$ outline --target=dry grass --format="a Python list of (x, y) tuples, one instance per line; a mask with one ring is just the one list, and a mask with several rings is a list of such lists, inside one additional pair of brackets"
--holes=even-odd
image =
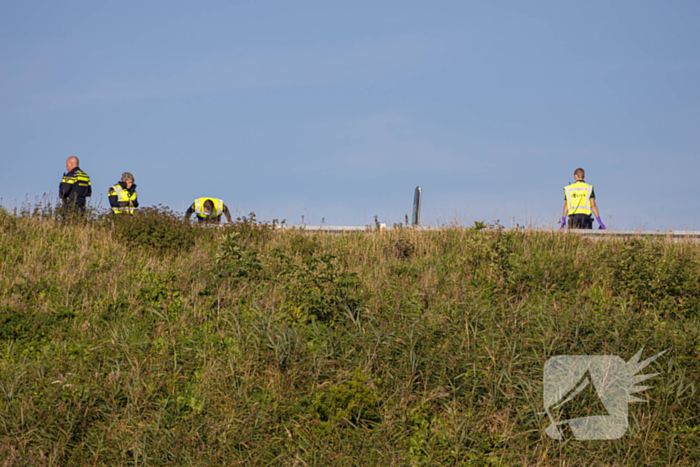
[[(644, 241), (602, 243), (555, 233), (498, 233), (456, 228), (432, 232), (401, 230), (333, 236), (290, 231), (274, 234), (268, 226), (246, 221), (228, 230), (195, 232), (195, 248), (177, 251), (159, 250), (127, 242), (123, 230), (103, 220), (81, 225), (0, 212), (0, 465), (562, 465), (695, 465), (700, 462), (698, 386), (700, 248), (697, 244)], [(565, 354), (614, 354), (628, 359), (643, 346), (645, 357), (670, 347), (671, 351), (646, 371), (659, 373), (644, 396), (650, 403), (630, 405), (630, 430), (617, 441), (552, 441), (543, 433), (549, 421), (542, 414), (542, 369), (548, 357)]]

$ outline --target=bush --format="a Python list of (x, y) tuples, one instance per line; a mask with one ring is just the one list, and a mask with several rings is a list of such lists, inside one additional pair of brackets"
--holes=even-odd
[(359, 277), (354, 273), (344, 271), (338, 263), (336, 257), (332, 255), (308, 256), (303, 257), (301, 264), (277, 251), (275, 253), (283, 263), (285, 268), (281, 275), (284, 280), (284, 286), (286, 293), (285, 307), (291, 322), (304, 323), (316, 320), (330, 323), (335, 322), (340, 315), (347, 311), (355, 315), (359, 310), (361, 304), (357, 294), (360, 282)]
[[(696, 243), (599, 241), (572, 234), (456, 229), (323, 235), (289, 229), (268, 234), (250, 222), (218, 229), (190, 227), (196, 247), (176, 254), (157, 254), (155, 247), (138, 242), (137, 229), (153, 223), (164, 231), (142, 232), (149, 240), (187, 229), (178, 220), (133, 218), (65, 225), (56, 220), (0, 212), (0, 465), (294, 465), (641, 465), (645, 466), (700, 465), (700, 372), (700, 316), (692, 311), (700, 298), (700, 246)], [(544, 364), (555, 355), (616, 355), (627, 361), (644, 346), (646, 356), (672, 349), (629, 382), (657, 373), (638, 396), (649, 403), (629, 405), (629, 432), (620, 440), (587, 442), (549, 440), (544, 430), (552, 423), (542, 411)], [(116, 232), (133, 220), (133, 230), (120, 232), (137, 246), (126, 249)], [(593, 407), (580, 398), (567, 406), (584, 415)], [(416, 249), (399, 247), (393, 254), (393, 242), (407, 238)]]
[(252, 276), (262, 270), (262, 264), (259, 257), (259, 253), (256, 249), (242, 245), (240, 242), (241, 232), (233, 230), (222, 234), (219, 239), (219, 243), (215, 256), (216, 272), (220, 277), (239, 278), (246, 278)]
[(648, 241), (634, 239), (613, 249), (607, 261), (612, 273), (612, 290), (619, 296), (629, 297), (638, 307), (647, 308), (653, 306), (659, 309), (668, 309), (685, 313), (700, 314), (700, 279), (697, 272), (697, 267), (686, 252), (673, 249), (666, 251), (662, 242), (654, 240)]
[(160, 253), (168, 253), (188, 250), (195, 244), (195, 240), (198, 234), (202, 234), (205, 230), (191, 225), (183, 220), (168, 208), (159, 205), (137, 210), (136, 215), (121, 215), (113, 217), (113, 223), (117, 237), (132, 247), (138, 247), (147, 248)]
[(323, 421), (343, 422), (347, 420), (355, 424), (365, 423), (369, 422), (374, 423), (381, 421), (381, 416), (378, 408), (379, 402), (379, 397), (376, 392), (376, 381), (357, 368), (352, 379), (330, 387), (318, 395), (313, 401), (312, 408)]
[(244, 216), (237, 218), (230, 228), (232, 228), (240, 234), (240, 240), (255, 242), (266, 241), (270, 239), (274, 233), (278, 225), (284, 225), (286, 220), (279, 221), (274, 218), (271, 222), (263, 221), (258, 221), (254, 212), (251, 212), (248, 217)]

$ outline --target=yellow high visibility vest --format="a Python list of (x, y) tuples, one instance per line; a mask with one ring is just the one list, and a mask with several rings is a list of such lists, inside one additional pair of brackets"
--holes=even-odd
[(590, 203), (591, 195), (593, 191), (593, 186), (588, 184), (583, 181), (578, 181), (565, 187), (564, 188), (568, 209), (567, 215), (582, 214), (590, 215), (592, 211)]
[[(223, 214), (223, 207), (224, 205), (223, 200), (211, 198), (203, 197), (204, 198), (199, 198), (194, 201), (196, 215), (201, 218), (211, 218), (219, 216)], [(205, 201), (210, 200), (214, 203), (214, 207), (211, 213), (205, 213), (203, 206)]]
[[(137, 196), (135, 191), (132, 195), (129, 190), (123, 188), (118, 183), (110, 188), (109, 193), (113, 191), (117, 193), (119, 203), (120, 202), (128, 202), (132, 200), (136, 200)], [(111, 208), (114, 214), (118, 214), (123, 213), (133, 214), (135, 208), (132, 206), (126, 206), (117, 208), (113, 207)]]

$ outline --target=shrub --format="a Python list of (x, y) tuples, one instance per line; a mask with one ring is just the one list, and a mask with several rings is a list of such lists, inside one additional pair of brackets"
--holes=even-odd
[(197, 235), (205, 231), (184, 221), (168, 208), (159, 205), (137, 210), (136, 215), (121, 215), (113, 217), (113, 223), (117, 237), (132, 247), (141, 247), (150, 249), (160, 253), (167, 253), (188, 250), (194, 245)]
[(352, 379), (329, 387), (315, 397), (312, 406), (313, 411), (324, 421), (342, 422), (346, 420), (355, 424), (368, 423), (376, 423), (382, 420), (379, 410), (379, 397), (376, 391), (376, 381), (358, 368), (354, 373)]
[(688, 253), (672, 248), (665, 250), (663, 242), (654, 240), (648, 241), (633, 239), (612, 250), (607, 262), (612, 272), (612, 289), (617, 295), (629, 297), (637, 305), (643, 308), (653, 306), (660, 309), (664, 308), (697, 315), (700, 311), (700, 280), (696, 267)]
[(278, 251), (275, 252), (285, 266), (281, 276), (284, 280), (284, 287), (286, 292), (285, 307), (291, 322), (304, 323), (314, 320), (329, 322), (334, 322), (340, 314), (347, 310), (355, 314), (361, 305), (357, 293), (360, 282), (357, 274), (345, 271), (340, 267), (335, 256), (331, 255), (311, 256), (303, 257), (300, 263)]
[(286, 220), (279, 221), (275, 219), (270, 222), (262, 221), (258, 221), (254, 212), (251, 212), (248, 217), (244, 216), (237, 218), (236, 220), (230, 228), (231, 228), (240, 233), (240, 241), (251, 241), (256, 242), (261, 241), (265, 241), (271, 238), (275, 231), (278, 225), (284, 225)]
[(249, 277), (262, 270), (262, 264), (260, 260), (258, 250), (240, 244), (241, 233), (238, 231), (230, 231), (221, 235), (215, 256), (216, 272), (220, 277), (243, 278)]

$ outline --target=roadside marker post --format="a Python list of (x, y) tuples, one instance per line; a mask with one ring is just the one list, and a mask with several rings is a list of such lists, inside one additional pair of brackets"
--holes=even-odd
[(420, 213), (422, 198), (422, 189), (419, 185), (415, 190), (414, 195), (413, 209), (412, 220), (411, 225), (415, 227), (420, 226)]

